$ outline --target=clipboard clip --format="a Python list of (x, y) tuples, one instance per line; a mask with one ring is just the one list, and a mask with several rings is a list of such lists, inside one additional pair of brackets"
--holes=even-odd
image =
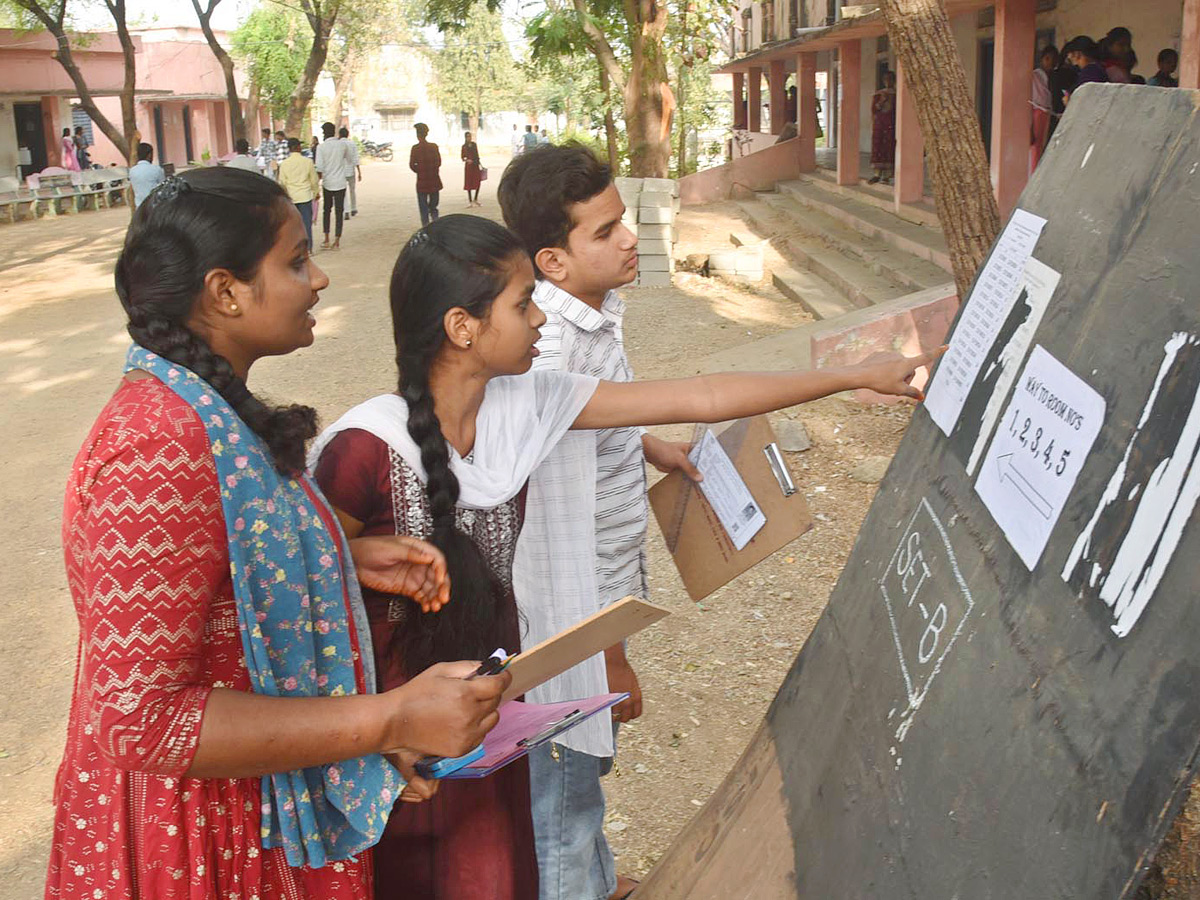
[(783, 459), (776, 442), (772, 442), (765, 446), (763, 452), (767, 459), (769, 466), (777, 481), (781, 491), (785, 497), (795, 494), (797, 489), (788, 469)]
[(559, 720), (547, 726), (540, 732), (532, 737), (519, 740), (516, 745), (525, 749), (532, 749), (562, 733), (583, 719), (582, 709), (575, 709)]

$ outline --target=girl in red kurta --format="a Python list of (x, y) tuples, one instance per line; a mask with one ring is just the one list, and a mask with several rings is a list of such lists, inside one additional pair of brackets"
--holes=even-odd
[[(478, 743), (491, 725), (505, 678), (464, 681), (474, 662), (425, 671), (399, 691), (372, 695), (371, 645), (346, 549), (352, 552), (364, 583), (436, 604), (446, 596), (443, 559), (431, 548), (394, 537), (344, 542), (332, 512), (302, 472), (304, 440), (315, 431), (313, 411), (303, 407), (269, 408), (251, 394), (245, 380), (252, 362), (312, 343), (311, 309), (328, 280), (309, 260), (301, 218), (278, 185), (253, 173), (213, 168), (170, 179), (138, 209), (117, 267), (117, 284), (134, 339), (129, 373), (101, 414), (73, 466), (65, 504), (63, 545), (81, 632), (66, 751), (55, 783), (56, 818), (45, 896), (55, 898), (369, 898), (371, 891), (370, 843), (377, 839), (401, 782), (379, 752), (406, 747), (417, 753), (460, 754)], [(422, 800), (432, 789), (417, 779), (404, 788), (404, 800)], [(322, 656), (294, 666), (294, 650), (322, 646)], [(230, 521), (231, 498), (242, 498), (246, 514)], [(250, 659), (245, 648), (268, 652)]]

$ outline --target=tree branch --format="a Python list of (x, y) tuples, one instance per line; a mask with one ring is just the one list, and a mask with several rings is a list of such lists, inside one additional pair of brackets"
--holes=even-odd
[(586, 0), (572, 0), (582, 29), (595, 56), (612, 81), (620, 90), (624, 91), (625, 79), (623, 70), (612, 47), (603, 33), (587, 15)]

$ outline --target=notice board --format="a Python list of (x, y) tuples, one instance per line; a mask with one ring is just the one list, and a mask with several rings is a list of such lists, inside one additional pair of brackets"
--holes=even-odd
[[(1007, 231), (988, 259), (1010, 268), (984, 286), (983, 269), (954, 327), (952, 346), (973, 342), (975, 357), (954, 362), (958, 389), (947, 392), (917, 411), (826, 608), (744, 756), (638, 890), (637, 900), (676, 898), (1131, 898), (1187, 790), (1200, 744), (1200, 537), (1195, 506), (1200, 490), (1200, 129), (1197, 92), (1092, 84), (1077, 92)], [(990, 291), (997, 306), (985, 315), (971, 304)], [(1021, 247), (1033, 249), (1022, 269)]]

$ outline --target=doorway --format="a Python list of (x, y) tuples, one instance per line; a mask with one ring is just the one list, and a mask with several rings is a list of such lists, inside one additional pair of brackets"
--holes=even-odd
[(193, 146), (191, 119), (189, 106), (185, 104), (182, 109), (182, 116), (185, 147), (185, 165), (191, 164), (195, 157)]
[(993, 70), (995, 46), (994, 39), (980, 40), (978, 58), (977, 110), (985, 152), (990, 162), (994, 74)]
[(168, 162), (165, 151), (165, 139), (163, 113), (161, 105), (156, 104), (153, 109), (153, 121), (155, 134), (156, 152), (156, 160), (160, 165), (164, 165)]
[(18, 148), (29, 152), (29, 163), (19, 165), (20, 175), (22, 179), (45, 168), (49, 164), (43, 124), (42, 107), (39, 102), (18, 102), (13, 104), (16, 135)]

